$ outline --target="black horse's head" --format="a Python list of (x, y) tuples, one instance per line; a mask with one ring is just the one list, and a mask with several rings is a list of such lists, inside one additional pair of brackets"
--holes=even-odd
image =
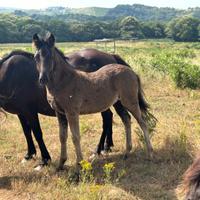
[(37, 50), (34, 57), (36, 62), (37, 68), (39, 72), (39, 82), (42, 84), (47, 84), (49, 80), (49, 75), (51, 71), (53, 71), (54, 64), (53, 60), (55, 43), (55, 39), (54, 35), (48, 32), (45, 37), (41, 39), (38, 35), (39, 34), (34, 34), (33, 37), (33, 43)]

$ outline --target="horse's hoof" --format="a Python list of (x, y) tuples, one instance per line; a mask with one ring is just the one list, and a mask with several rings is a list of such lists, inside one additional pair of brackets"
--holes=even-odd
[(94, 153), (89, 157), (88, 161), (91, 162), (93, 162), (96, 158), (98, 154)]
[(46, 159), (42, 160), (39, 164), (34, 167), (35, 172), (36, 171), (40, 171), (46, 166), (48, 166), (51, 162), (51, 160), (49, 159)]
[[(101, 152), (102, 153), (97, 156), (102, 157), (103, 157), (103, 158), (108, 156), (109, 152), (105, 150)], [(110, 150), (110, 152), (111, 152), (111, 151)]]
[(45, 167), (43, 165), (39, 165), (34, 167), (34, 171), (40, 171)]
[(108, 152), (106, 153), (112, 152), (112, 150), (111, 146), (109, 146), (105, 145), (104, 150), (104, 152)]
[(64, 170), (64, 165), (67, 159), (68, 158), (61, 158), (59, 162), (59, 164), (56, 170), (56, 171), (60, 171)]
[(28, 162), (30, 160), (28, 160), (24, 158), (21, 160), (21, 164), (24, 164)]
[(31, 160), (36, 160), (35, 156), (36, 158), (36, 154), (31, 154), (33, 155), (26, 154), (22, 161), (20, 162), (23, 164), (24, 164)]

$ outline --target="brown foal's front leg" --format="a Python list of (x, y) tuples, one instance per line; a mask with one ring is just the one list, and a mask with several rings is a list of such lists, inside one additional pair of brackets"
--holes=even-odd
[(57, 112), (56, 111), (56, 115), (58, 119), (59, 127), (59, 135), (61, 146), (60, 159), (59, 163), (58, 170), (62, 170), (65, 162), (67, 159), (67, 150), (66, 145), (68, 144), (66, 144), (68, 136), (68, 124), (66, 116)]
[(79, 115), (77, 114), (67, 114), (69, 113), (66, 114), (69, 124), (72, 135), (72, 140), (75, 148), (76, 154), (76, 164), (78, 165), (81, 160), (83, 160), (82, 151), (81, 152), (80, 137), (79, 120)]

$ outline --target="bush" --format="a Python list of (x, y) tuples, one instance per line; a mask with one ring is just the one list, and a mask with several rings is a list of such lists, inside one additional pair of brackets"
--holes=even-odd
[(196, 65), (191, 64), (186, 61), (185, 58), (191, 58), (195, 57), (195, 56), (194, 52), (188, 49), (187, 49), (182, 50), (168, 51), (163, 51), (159, 54), (153, 55), (153, 57), (151, 61), (151, 66), (155, 69), (162, 72), (162, 73), (167, 74), (170, 76), (175, 83), (177, 87), (184, 88), (188, 87), (189, 88), (193, 89), (200, 88), (200, 67)]
[(199, 66), (186, 63), (182, 62), (178, 68), (177, 66), (175, 67), (170, 69), (170, 75), (173, 80), (178, 87), (185, 88), (187, 87), (193, 89), (200, 88), (200, 68)]

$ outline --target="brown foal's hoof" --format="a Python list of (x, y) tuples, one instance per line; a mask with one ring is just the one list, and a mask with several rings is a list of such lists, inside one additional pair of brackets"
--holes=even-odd
[(88, 162), (92, 162), (96, 159), (98, 154), (97, 153), (93, 153), (90, 157), (89, 155)]
[(65, 169), (64, 165), (67, 159), (60, 159), (59, 165), (56, 169), (56, 171), (61, 171)]

